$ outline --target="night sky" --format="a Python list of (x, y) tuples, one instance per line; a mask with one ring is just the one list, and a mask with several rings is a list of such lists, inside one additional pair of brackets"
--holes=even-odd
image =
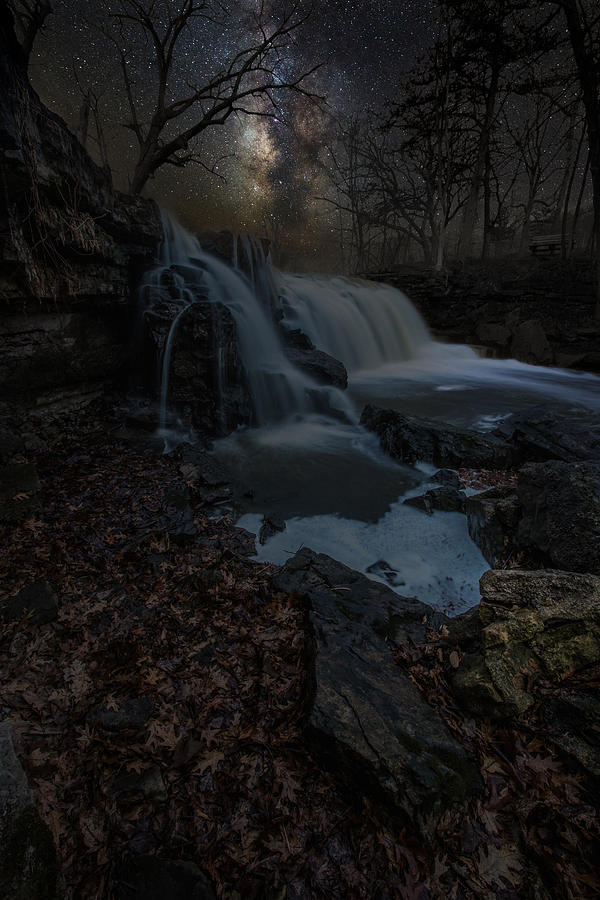
[[(329, 206), (316, 198), (327, 192), (322, 165), (326, 161), (325, 140), (330, 115), (349, 115), (380, 106), (396, 91), (398, 79), (435, 35), (435, 0), (316, 0), (311, 19), (298, 37), (292, 52), (296, 63), (308, 69), (321, 60), (327, 60), (309, 85), (327, 98), (327, 110), (321, 112), (302, 98), (288, 95), (282, 99), (282, 121), (243, 116), (202, 134), (199, 147), (209, 168), (218, 160), (220, 178), (193, 164), (182, 171), (168, 167), (150, 181), (145, 191), (195, 229), (225, 228), (278, 236), (293, 256), (302, 256), (306, 265), (325, 256), (323, 243), (335, 243)], [(100, 5), (79, 0), (56, 0), (56, 9), (33, 52), (30, 69), (32, 81), (44, 101), (75, 129), (81, 97), (73, 72), (83, 86), (91, 86), (99, 94), (115, 182), (125, 189), (133, 158), (129, 133), (118, 124), (127, 118), (118, 89), (119, 75), (109, 47), (90, 24)], [(225, 27), (196, 20), (186, 36), (177, 76), (182, 82), (222, 66), (246, 37), (235, 18)], [(141, 86), (151, 86), (147, 51), (141, 46), (134, 60)], [(239, 16), (254, 0), (246, 0), (233, 6)]]

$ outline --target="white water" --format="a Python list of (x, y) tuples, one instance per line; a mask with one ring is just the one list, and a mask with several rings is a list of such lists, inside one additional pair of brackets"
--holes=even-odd
[[(282, 563), (303, 544), (328, 554), (407, 595), (412, 594), (439, 608), (455, 613), (479, 601), (478, 578), (489, 567), (467, 534), (464, 516), (436, 511), (431, 518), (401, 501), (426, 489), (430, 468), (411, 469), (397, 464), (382, 454), (376, 438), (356, 425), (357, 413), (366, 402), (482, 430), (491, 430), (498, 421), (517, 410), (542, 402), (563, 413), (578, 415), (582, 408), (600, 410), (600, 379), (594, 376), (530, 366), (518, 362), (481, 359), (468, 347), (435, 343), (417, 312), (404, 295), (389, 286), (351, 279), (284, 275), (269, 267), (262, 244), (241, 235), (233, 240), (233, 267), (204, 252), (197, 240), (174, 222), (167, 221), (161, 268), (151, 284), (182, 308), (175, 317), (163, 353), (161, 408), (166, 417), (170, 359), (178, 323), (198, 295), (226, 305), (236, 320), (241, 353), (253, 398), (255, 428), (241, 429), (217, 444), (216, 451), (236, 481), (254, 492), (240, 525), (258, 532), (263, 512), (286, 519), (287, 529), (257, 548), (257, 558)], [(344, 361), (350, 375), (347, 396), (335, 389), (320, 386), (289, 363), (271, 315), (280, 305), (287, 327), (303, 329), (317, 347)]]
[[(356, 418), (354, 407), (345, 395), (336, 388), (321, 385), (292, 365), (286, 356), (270, 313), (277, 300), (275, 284), (260, 242), (252, 243), (246, 235), (234, 240), (234, 258), (241, 259), (240, 246), (249, 268), (249, 277), (238, 268), (232, 268), (202, 248), (197, 239), (171, 218), (163, 215), (164, 236), (159, 266), (152, 272), (143, 289), (143, 296), (177, 304), (182, 307), (173, 320), (162, 355), (160, 383), (160, 426), (164, 429), (167, 417), (171, 359), (177, 328), (187, 309), (199, 296), (226, 306), (235, 318), (242, 360), (249, 385), (254, 411), (254, 423), (259, 425), (284, 419), (292, 415), (327, 411), (340, 413), (350, 421)], [(164, 287), (166, 271), (169, 275), (169, 288)]]
[[(424, 322), (413, 305), (402, 292), (388, 285), (340, 277), (329, 278), (282, 275), (284, 321), (292, 327), (299, 328), (309, 335), (316, 345), (344, 363), (349, 373), (420, 357), (426, 352), (437, 354), (440, 360), (444, 361), (449, 352), (446, 346), (433, 341)], [(457, 351), (464, 358), (472, 358), (476, 354), (466, 346)]]

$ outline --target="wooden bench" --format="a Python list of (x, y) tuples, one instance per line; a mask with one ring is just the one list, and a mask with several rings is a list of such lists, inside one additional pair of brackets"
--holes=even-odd
[(562, 240), (561, 234), (553, 234), (549, 235), (539, 235), (530, 238), (529, 249), (532, 254), (542, 253), (552, 255), (556, 252), (560, 253), (561, 250)]

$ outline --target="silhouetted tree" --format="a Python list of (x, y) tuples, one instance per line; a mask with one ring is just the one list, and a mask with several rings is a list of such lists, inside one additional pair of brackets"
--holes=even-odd
[(555, 0), (564, 13), (574, 59), (580, 81), (582, 100), (585, 111), (589, 151), (589, 168), (591, 173), (594, 210), (594, 245), (596, 265), (596, 316), (600, 319), (600, 8), (595, 0)]
[(14, 17), (17, 34), (25, 59), (29, 60), (37, 35), (43, 30), (47, 18), (53, 11), (53, 4), (47, 0), (10, 0), (9, 5)]
[[(182, 167), (193, 161), (207, 168), (196, 148), (196, 139), (207, 130), (223, 125), (234, 114), (282, 117), (278, 98), (285, 92), (292, 92), (314, 100), (323, 99), (307, 87), (307, 79), (320, 66), (304, 67), (295, 61), (294, 42), (311, 15), (300, 2), (284, 5), (276, 18), (262, 5), (239, 32), (252, 37), (238, 39), (226, 62), (216, 62), (211, 71), (195, 81), (194, 70), (183, 64), (186, 42), (200, 29), (225, 20), (229, 13), (224, 3), (214, 0), (173, 0), (167, 3), (156, 0), (119, 0), (118, 4), (108, 3), (103, 7), (106, 15), (97, 23), (117, 54), (129, 116), (126, 126), (134, 135), (139, 150), (130, 184), (132, 192), (139, 193), (157, 170), (166, 165)], [(147, 60), (146, 71), (142, 77), (139, 64), (140, 47)]]

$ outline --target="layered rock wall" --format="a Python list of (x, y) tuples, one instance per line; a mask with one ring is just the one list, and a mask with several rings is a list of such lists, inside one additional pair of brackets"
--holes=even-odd
[(154, 258), (162, 230), (158, 210), (153, 202), (127, 196), (113, 189), (110, 172), (96, 165), (60, 117), (48, 110), (30, 86), (8, 11), (0, 7), (0, 77), (3, 87), (0, 103), (0, 166), (3, 194), (0, 212), (0, 397), (5, 420), (9, 409), (19, 419), (26, 410), (43, 423), (83, 407), (110, 388), (125, 382), (129, 366), (134, 287), (142, 270)]

